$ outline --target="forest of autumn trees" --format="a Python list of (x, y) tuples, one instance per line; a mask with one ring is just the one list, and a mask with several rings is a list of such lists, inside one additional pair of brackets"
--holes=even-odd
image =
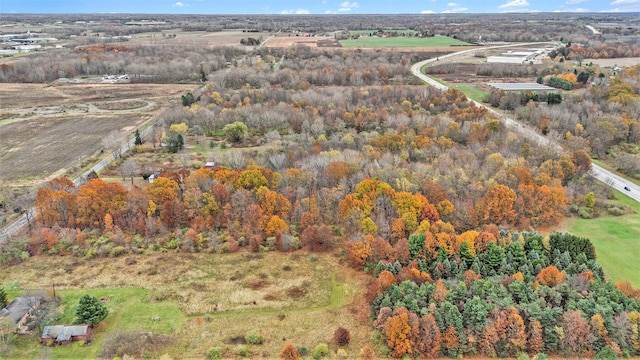
[[(589, 177), (590, 159), (582, 147), (562, 154), (539, 146), (508, 131), (490, 112), (469, 102), (461, 92), (416, 86), (407, 66), (413, 62), (412, 54), (313, 50), (303, 46), (286, 49), (276, 68), (267, 51), (261, 61), (211, 75), (209, 84), (193, 94), (195, 102), (161, 114), (165, 127), (184, 122), (195, 136), (221, 136), (227, 124), (246, 124), (247, 134), (233, 141), (232, 147), (223, 151), (215, 169), (174, 169), (163, 172), (145, 188), (96, 178), (76, 187), (68, 178), (57, 178), (41, 186), (36, 197), (36, 227), (26, 248), (30, 254), (116, 257), (145, 249), (219, 253), (239, 251), (290, 251), (302, 248), (315, 253), (337, 249), (344, 262), (375, 275), (366, 293), (374, 326), (394, 357), (409, 355), (429, 357), (466, 355), (514, 356), (520, 353), (556, 352), (561, 354), (592, 355), (607, 347), (620, 354), (640, 352), (638, 295), (631, 285), (606, 283), (589, 240), (558, 233), (545, 238), (529, 232), (539, 226), (553, 227), (572, 209), (595, 209), (608, 192)], [(296, 356), (290, 346), (282, 357)]]

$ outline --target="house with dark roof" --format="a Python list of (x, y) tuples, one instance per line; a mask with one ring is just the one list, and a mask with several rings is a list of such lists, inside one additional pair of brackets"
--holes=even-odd
[(28, 333), (28, 329), (27, 325), (30, 316), (34, 316), (36, 310), (40, 304), (41, 298), (39, 297), (15, 297), (11, 303), (0, 311), (0, 317), (9, 317), (17, 327), (17, 332), (20, 334)]
[(46, 326), (43, 331), (41, 339), (41, 342), (45, 344), (51, 341), (57, 344), (62, 345), (69, 344), (73, 341), (77, 341), (81, 340), (88, 341), (92, 331), (90, 325), (54, 325), (52, 326)]

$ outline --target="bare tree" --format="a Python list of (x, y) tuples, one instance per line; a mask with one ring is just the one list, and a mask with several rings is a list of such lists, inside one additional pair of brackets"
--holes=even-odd
[(35, 213), (30, 212), (35, 200), (35, 192), (26, 192), (14, 198), (12, 202), (16, 210), (21, 213), (25, 214), (28, 224), (29, 231), (31, 231), (31, 220)]
[(120, 174), (122, 177), (124, 182), (124, 180), (128, 177), (132, 178), (131, 179), (131, 184), (133, 184), (133, 180), (136, 175), (138, 175), (139, 171), (139, 167), (135, 160), (133, 158), (129, 158), (121, 165), (120, 170)]
[(229, 150), (224, 153), (224, 162), (229, 166), (234, 169), (240, 169), (246, 165), (246, 158), (242, 151), (238, 150)]
[(190, 159), (191, 161), (191, 155), (188, 151), (184, 150), (182, 150), (177, 154), (178, 160), (179, 160), (181, 164), (183, 169), (187, 168), (187, 164), (188, 166)]
[(15, 332), (15, 325), (10, 317), (2, 317), (0, 320), (0, 344), (2, 353), (4, 353), (4, 357), (8, 359), (10, 352), (12, 343), (16, 335)]

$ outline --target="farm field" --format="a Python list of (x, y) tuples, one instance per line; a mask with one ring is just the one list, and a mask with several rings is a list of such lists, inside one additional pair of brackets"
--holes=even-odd
[[(54, 278), (57, 294), (63, 298), (60, 322), (71, 323), (75, 306), (81, 296), (85, 294), (105, 299), (111, 314), (96, 328), (94, 342), (87, 346), (74, 345), (51, 348), (33, 346), (36, 339), (21, 336), (13, 356), (30, 358), (45, 356), (52, 358), (95, 358), (103, 347), (108, 336), (117, 329), (121, 331), (140, 330), (168, 335), (170, 339), (167, 346), (152, 350), (146, 355), (156, 358), (165, 353), (177, 358), (202, 358), (209, 347), (218, 346), (224, 349), (226, 356), (233, 356), (237, 346), (248, 332), (256, 331), (264, 338), (263, 345), (249, 346), (251, 356), (276, 357), (286, 340), (312, 349), (320, 342), (330, 343), (335, 328), (342, 326), (350, 329), (352, 340), (347, 352), (354, 354), (368, 342), (368, 326), (354, 319), (353, 306), (345, 306), (361, 296), (364, 285), (363, 275), (341, 265), (333, 257), (299, 253), (287, 254), (278, 253), (258, 254), (241, 253), (231, 254), (205, 254), (151, 253), (143, 256), (92, 260), (64, 257), (36, 257), (22, 264), (10, 268), (0, 276), (0, 282), (7, 284), (11, 297), (20, 294), (20, 289), (50, 289)], [(151, 321), (152, 316), (160, 316), (159, 321)], [(42, 273), (51, 274), (43, 279)]]
[(258, 39), (261, 38), (265, 39), (273, 34), (266, 32), (244, 32), (241, 30), (227, 30), (214, 32), (198, 31), (183, 31), (179, 29), (173, 30), (165, 30), (161, 32), (146, 32), (134, 35), (127, 45), (162, 45), (190, 43), (213, 47), (214, 46), (242, 46), (239, 40), (250, 37)]
[(264, 47), (271, 48), (286, 48), (292, 46), (302, 45), (307, 46), (311, 48), (316, 48), (321, 46), (318, 45), (326, 41), (326, 43), (339, 48), (340, 45), (335, 39), (334, 37), (326, 36), (298, 36), (295, 34), (285, 33), (279, 33), (278, 35), (271, 38), (264, 43)]
[[(415, 30), (405, 29), (392, 29), (390, 30), (383, 30), (386, 32), (394, 32), (404, 34), (415, 34), (416, 32)], [(359, 35), (365, 34), (369, 34), (378, 32), (378, 30), (376, 29), (370, 29), (368, 30), (350, 30), (349, 33), (354, 34), (361, 34)]]
[(393, 37), (388, 38), (364, 37), (356, 39), (339, 40), (343, 47), (350, 48), (377, 48), (400, 47), (440, 47), (463, 46), (475, 46), (472, 44), (468, 43), (444, 36), (434, 36), (436, 37), (424, 38), (415, 38)]
[(77, 166), (98, 153), (103, 146), (102, 139), (111, 133), (117, 133), (123, 138), (132, 136), (136, 128), (141, 128), (160, 112), (177, 101), (180, 95), (192, 89), (191, 85), (111, 84), (74, 84), (59, 86), (24, 84), (6, 84), (0, 91), (0, 167), (0, 178), (16, 186), (24, 186), (36, 184), (53, 176), (62, 175), (72, 167)]
[(628, 58), (623, 58), (601, 59), (603, 58), (597, 59), (585, 59), (581, 62), (586, 63), (592, 63), (601, 66), (605, 67), (609, 67), (618, 66), (618, 67), (633, 66), (640, 64), (640, 57), (630, 57)]

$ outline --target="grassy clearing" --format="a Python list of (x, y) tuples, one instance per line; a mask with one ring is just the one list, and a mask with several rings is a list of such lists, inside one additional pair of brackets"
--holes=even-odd
[[(417, 31), (408, 29), (393, 29), (391, 30), (383, 30), (386, 32), (394, 32), (404, 34), (409, 34), (413, 35), (413, 34), (417, 33)], [(369, 30), (350, 30), (349, 33), (354, 34), (360, 35), (363, 34), (369, 34), (376, 33), (379, 31), (376, 29), (373, 29)]]
[(18, 120), (19, 119), (13, 118), (9, 118), (11, 119), (0, 120), (0, 126), (13, 123), (14, 122)]
[(377, 48), (400, 47), (431, 47), (454, 46), (469, 46), (474, 44), (468, 43), (455, 39), (444, 36), (434, 36), (436, 37), (424, 38), (408, 38), (402, 37), (382, 38), (368, 37), (356, 39), (339, 40), (343, 47), (350, 48)]
[(428, 76), (439, 83), (444, 85), (450, 88), (454, 88), (459, 90), (463, 92), (467, 97), (477, 101), (482, 102), (484, 98), (488, 93), (472, 85), (455, 84), (453, 85), (433, 76), (427, 75)]
[(479, 102), (482, 102), (488, 93), (472, 85), (453, 85), (452, 87), (459, 90), (463, 92), (467, 97)]
[[(364, 288), (363, 275), (341, 265), (331, 256), (318, 257), (298, 253), (290, 254), (273, 253), (263, 254), (185, 254), (172, 252), (163, 254), (154, 253), (136, 257), (85, 260), (67, 257), (36, 257), (25, 263), (8, 268), (0, 274), (0, 284), (10, 284), (9, 296), (18, 296), (21, 289), (50, 289), (54, 278), (57, 294), (62, 298), (60, 319), (57, 323), (72, 323), (79, 298), (86, 294), (106, 299), (110, 314), (96, 329), (94, 343), (81, 347), (77, 343), (71, 346), (51, 348), (37, 345), (38, 338), (26, 336), (18, 338), (12, 358), (95, 358), (103, 347), (107, 336), (115, 330), (139, 330), (170, 335), (174, 339), (168, 346), (151, 352), (149, 356), (156, 357), (166, 353), (175, 358), (202, 358), (206, 350), (213, 346), (222, 346), (227, 357), (235, 357), (238, 344), (249, 331), (259, 332), (264, 339), (263, 345), (248, 345), (251, 357), (277, 357), (286, 340), (312, 348), (320, 342), (330, 343), (336, 327), (343, 326), (351, 330), (352, 344), (346, 349), (354, 356), (369, 340), (369, 324), (354, 318), (354, 306), (349, 304), (360, 299)], [(160, 321), (152, 321), (152, 316), (160, 316)]]
[(612, 216), (608, 215), (593, 219), (583, 219), (577, 218), (569, 220), (566, 225), (567, 231), (590, 239), (596, 248), (597, 260), (603, 267), (606, 273), (612, 281), (628, 280), (640, 288), (640, 263), (638, 259), (640, 255), (640, 246), (637, 245), (640, 238), (640, 204), (616, 190), (616, 200), (610, 202), (614, 204), (627, 206), (633, 209), (636, 213), (619, 216)]
[[(75, 318), (75, 310), (81, 296), (87, 294), (106, 300), (106, 304), (109, 309), (109, 316), (94, 329), (94, 341), (90, 344), (83, 346), (76, 342), (70, 346), (48, 347), (35, 345), (39, 339), (35, 336), (20, 336), (11, 355), (14, 358), (39, 358), (44, 357), (54, 359), (75, 359), (96, 358), (103, 347), (106, 339), (106, 335), (116, 330), (143, 330), (156, 333), (171, 334), (182, 329), (186, 318), (174, 302), (150, 302), (151, 291), (147, 289), (123, 288), (106, 288), (102, 289), (78, 289), (57, 291), (57, 295), (62, 299), (60, 306), (61, 311), (60, 320), (52, 322), (51, 324), (72, 324)], [(152, 316), (160, 316), (159, 321), (151, 321)]]

